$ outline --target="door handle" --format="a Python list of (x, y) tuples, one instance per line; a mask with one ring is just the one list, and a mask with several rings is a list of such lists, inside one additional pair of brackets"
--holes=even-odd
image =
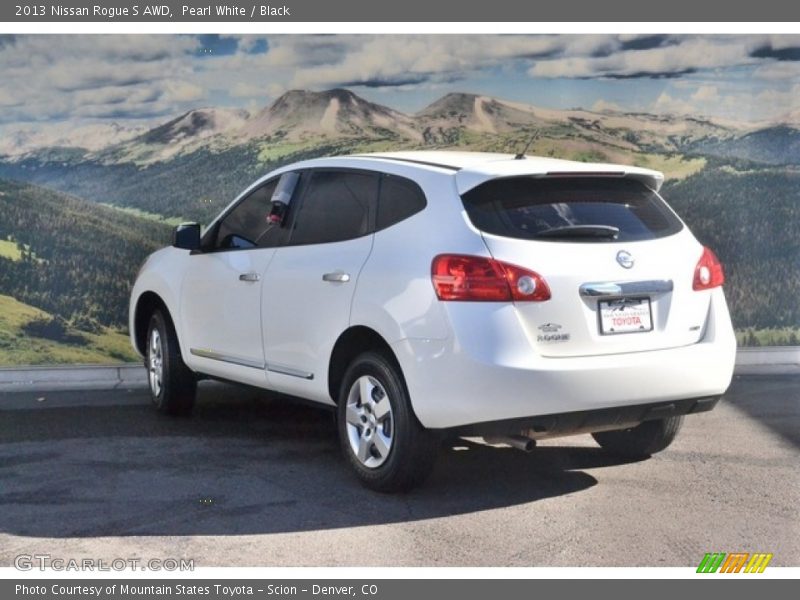
[(261, 278), (258, 273), (251, 272), (249, 273), (244, 273), (239, 275), (239, 280), (245, 282), (258, 282)]
[(322, 280), (328, 282), (349, 282), (350, 278), (350, 275), (346, 273), (339, 271), (335, 271), (337, 272), (326, 273), (322, 275)]

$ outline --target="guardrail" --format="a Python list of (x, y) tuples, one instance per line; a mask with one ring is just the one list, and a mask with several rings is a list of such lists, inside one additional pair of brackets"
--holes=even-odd
[(800, 374), (800, 346), (782, 347), (741, 348), (737, 350), (736, 365), (736, 374), (788, 374), (795, 373)]
[(119, 365), (75, 365), (0, 367), (0, 391), (50, 391), (67, 390), (114, 389), (121, 388), (126, 389), (147, 386), (147, 375), (142, 363), (131, 363)]

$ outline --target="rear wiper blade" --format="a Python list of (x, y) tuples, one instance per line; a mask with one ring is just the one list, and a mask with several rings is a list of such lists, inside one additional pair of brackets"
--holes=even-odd
[(615, 239), (619, 233), (619, 228), (611, 226), (601, 225), (572, 225), (552, 228), (536, 233), (534, 237), (541, 238), (562, 238), (591, 237)]

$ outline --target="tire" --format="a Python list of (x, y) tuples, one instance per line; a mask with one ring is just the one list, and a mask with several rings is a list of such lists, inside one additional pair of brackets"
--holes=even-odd
[(171, 321), (160, 309), (153, 313), (148, 327), (145, 366), (148, 372), (148, 380), (152, 402), (160, 412), (173, 415), (185, 415), (190, 413), (195, 401), (197, 382), (193, 372), (186, 366), (181, 357), (176, 333)]
[(592, 434), (593, 438), (604, 450), (616, 455), (628, 457), (645, 457), (659, 452), (667, 448), (674, 440), (683, 423), (683, 416), (678, 416), (662, 419), (646, 421), (634, 427), (628, 429), (613, 431), (597, 432)]
[(338, 398), (337, 424), (341, 447), (347, 461), (364, 486), (378, 492), (405, 492), (421, 484), (431, 472), (439, 449), (439, 438), (421, 425), (412, 411), (409, 396), (399, 368), (392, 360), (377, 352), (367, 352), (357, 357), (350, 365), (345, 374)]

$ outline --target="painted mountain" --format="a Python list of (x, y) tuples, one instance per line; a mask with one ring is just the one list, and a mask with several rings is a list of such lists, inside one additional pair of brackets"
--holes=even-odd
[[(200, 108), (178, 115), (148, 130), (99, 125), (74, 131), (30, 132), (0, 142), (0, 202), (0, 296), (28, 307), (15, 312), (59, 322), (62, 335), (82, 337), (124, 330), (127, 293), (133, 269), (152, 248), (166, 239), (167, 223), (180, 220), (208, 221), (253, 179), (284, 163), (317, 156), (382, 150), (448, 148), (516, 153), (529, 144), (528, 153), (579, 160), (620, 162), (663, 170), (668, 178), (663, 193), (703, 241), (714, 248), (727, 266), (727, 292), (741, 341), (751, 344), (797, 344), (800, 331), (800, 200), (800, 132), (794, 119), (757, 127), (684, 117), (610, 111), (554, 110), (468, 93), (449, 93), (413, 115), (365, 100), (345, 88), (318, 92), (293, 90), (256, 111), (212, 107)], [(84, 220), (99, 247), (125, 249), (93, 258), (67, 242), (55, 251), (62, 227), (77, 231)], [(83, 277), (73, 268), (74, 279), (61, 277), (65, 260), (98, 266)], [(30, 351), (24, 360), (83, 360), (77, 355)], [(0, 323), (0, 363), (15, 359), (2, 351), (2, 331), (25, 326), (23, 317), (15, 326)], [(89, 300), (97, 284), (104, 285), (103, 302)], [(137, 233), (121, 237), (121, 227)], [(107, 353), (108, 357), (121, 360), (124, 355)]]

